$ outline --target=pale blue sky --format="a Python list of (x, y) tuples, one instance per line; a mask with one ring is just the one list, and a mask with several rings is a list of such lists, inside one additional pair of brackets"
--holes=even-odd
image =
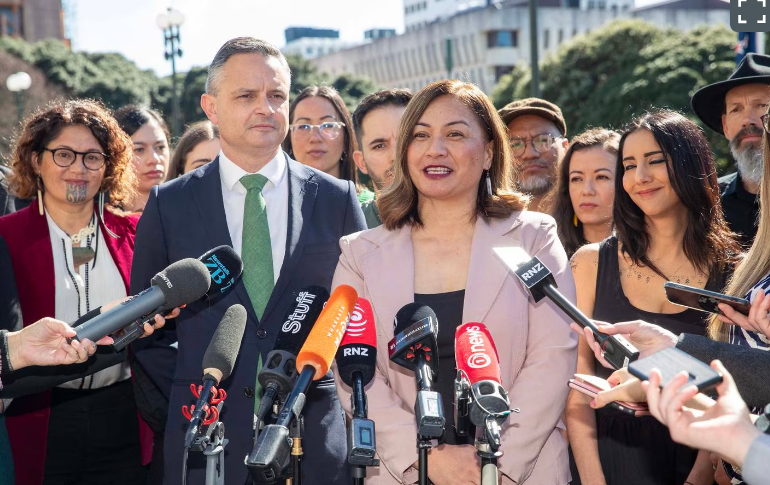
[[(290, 26), (308, 26), (337, 29), (344, 40), (362, 40), (364, 31), (373, 28), (396, 28), (399, 33), (403, 31), (403, 0), (129, 0), (70, 0), (76, 7), (74, 49), (90, 52), (119, 52), (135, 62), (141, 68), (154, 70), (161, 75), (171, 74), (170, 63), (164, 59), (162, 32), (156, 25), (156, 16), (170, 6), (183, 12), (186, 19), (181, 31), (183, 56), (178, 62), (178, 72), (185, 72), (192, 66), (208, 64), (220, 46), (228, 39), (239, 36), (254, 36), (268, 41), (280, 47), (285, 44), (284, 29)], [(636, 0), (637, 6), (653, 3), (659, 0)]]

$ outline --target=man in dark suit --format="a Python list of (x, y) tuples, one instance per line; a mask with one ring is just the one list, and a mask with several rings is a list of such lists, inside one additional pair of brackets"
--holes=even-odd
[[(366, 228), (352, 182), (338, 180), (290, 159), (279, 147), (288, 132), (290, 73), (286, 60), (276, 47), (253, 38), (238, 38), (227, 42), (217, 53), (211, 65), (201, 105), (210, 120), (220, 128), (222, 151), (215, 161), (153, 190), (138, 226), (132, 275), (132, 294), (148, 287), (151, 277), (172, 262), (188, 257), (196, 257), (216, 245), (231, 244), (244, 260), (244, 275), (235, 288), (213, 304), (201, 301), (187, 306), (175, 327), (133, 347), (136, 360), (160, 392), (171, 398), (165, 433), (164, 484), (181, 484), (184, 434), (187, 424), (180, 411), (183, 405), (195, 402), (189, 388), (190, 382), (200, 382), (202, 357), (227, 307), (240, 302), (247, 308), (249, 316), (236, 367), (223, 385), (228, 394), (221, 417), (229, 438), (225, 461), (227, 484), (251, 483), (243, 459), (252, 450), (254, 408), (260, 393), (255, 385), (258, 366), (272, 348), (287, 308), (294, 302), (294, 294), (305, 285), (319, 285), (329, 288), (340, 252), (338, 242), (340, 237)], [(306, 484), (347, 484), (345, 417), (330, 373), (311, 387), (303, 413), (305, 417), (303, 480)], [(188, 483), (203, 483), (205, 464), (201, 453), (190, 453)], [(178, 353), (172, 344), (178, 339)]]

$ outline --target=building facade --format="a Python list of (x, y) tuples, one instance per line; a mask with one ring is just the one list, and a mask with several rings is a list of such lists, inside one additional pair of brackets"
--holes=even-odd
[[(312, 62), (319, 70), (335, 76), (345, 73), (367, 76), (382, 87), (406, 87), (416, 91), (431, 82), (450, 77), (475, 83), (489, 94), (502, 75), (511, 72), (517, 64), (530, 62), (529, 12), (526, 0), (509, 0), (465, 11), (443, 20), (433, 19), (425, 25), (396, 36), (382, 39), (350, 49), (316, 58)], [(614, 20), (624, 18), (640, 18), (661, 27), (672, 27), (685, 30), (704, 24), (729, 24), (729, 3), (718, 0), (676, 0), (640, 9), (633, 9), (632, 0), (538, 0), (538, 55), (541, 60), (547, 55), (555, 52), (559, 45), (579, 35), (600, 27)], [(405, 4), (411, 4), (412, 0), (405, 0)]]
[(339, 31), (331, 29), (321, 29), (310, 27), (290, 27), (285, 29), (286, 44), (281, 50), (286, 55), (298, 55), (308, 59), (312, 59), (322, 56), (331, 54), (341, 50), (353, 47), (360, 44), (360, 42), (343, 41), (339, 37)]
[(55, 39), (67, 41), (64, 24), (64, 12), (61, 0), (0, 0), (0, 36), (9, 36), (21, 38), (31, 42), (47, 39)]

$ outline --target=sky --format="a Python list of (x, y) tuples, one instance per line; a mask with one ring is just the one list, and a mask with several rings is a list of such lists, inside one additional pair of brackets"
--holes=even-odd
[[(156, 17), (168, 7), (174, 7), (185, 15), (185, 21), (181, 28), (181, 46), (184, 55), (177, 62), (177, 72), (186, 72), (193, 66), (208, 65), (218, 49), (226, 40), (240, 36), (253, 36), (270, 42), (281, 48), (285, 44), (284, 29), (291, 26), (307, 26), (338, 29), (343, 40), (362, 40), (364, 31), (373, 28), (393, 28), (403, 33), (403, 0), (129, 0), (68, 0), (75, 8), (76, 27), (74, 33), (73, 46), (75, 50), (90, 52), (118, 52), (132, 60), (142, 69), (150, 69), (163, 76), (171, 73), (170, 62), (164, 59), (163, 33), (156, 25)], [(660, 0), (636, 0), (637, 6), (655, 3)]]

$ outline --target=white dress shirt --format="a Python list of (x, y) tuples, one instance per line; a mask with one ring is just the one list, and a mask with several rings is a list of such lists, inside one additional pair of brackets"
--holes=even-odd
[[(288, 169), (284, 152), (280, 149), (276, 156), (261, 169), (257, 172), (269, 180), (262, 189), (262, 193), (266, 206), (273, 261), (274, 283), (278, 280), (285, 255), (288, 226), (289, 194), (288, 179)], [(249, 173), (227, 158), (221, 150), (219, 156), (219, 166), (224, 206), (227, 224), (234, 250), (240, 255), (242, 251), (242, 237), (245, 202), (247, 190), (239, 180)]]
[[(92, 244), (98, 259), (80, 265), (77, 271), (73, 268), (72, 243), (70, 238), (50, 217), (46, 210), (46, 215), (52, 248), (55, 279), (55, 318), (70, 324), (87, 312), (115, 300), (125, 298), (127, 294), (123, 280), (104, 240), (105, 235), (97, 224), (98, 237), (92, 235)], [(130, 367), (127, 361), (97, 372), (89, 376), (62, 384), (58, 387), (77, 389), (93, 389), (108, 386), (130, 378)], [(88, 284), (86, 286), (86, 265), (89, 269)], [(86, 247), (85, 237), (79, 246)]]

